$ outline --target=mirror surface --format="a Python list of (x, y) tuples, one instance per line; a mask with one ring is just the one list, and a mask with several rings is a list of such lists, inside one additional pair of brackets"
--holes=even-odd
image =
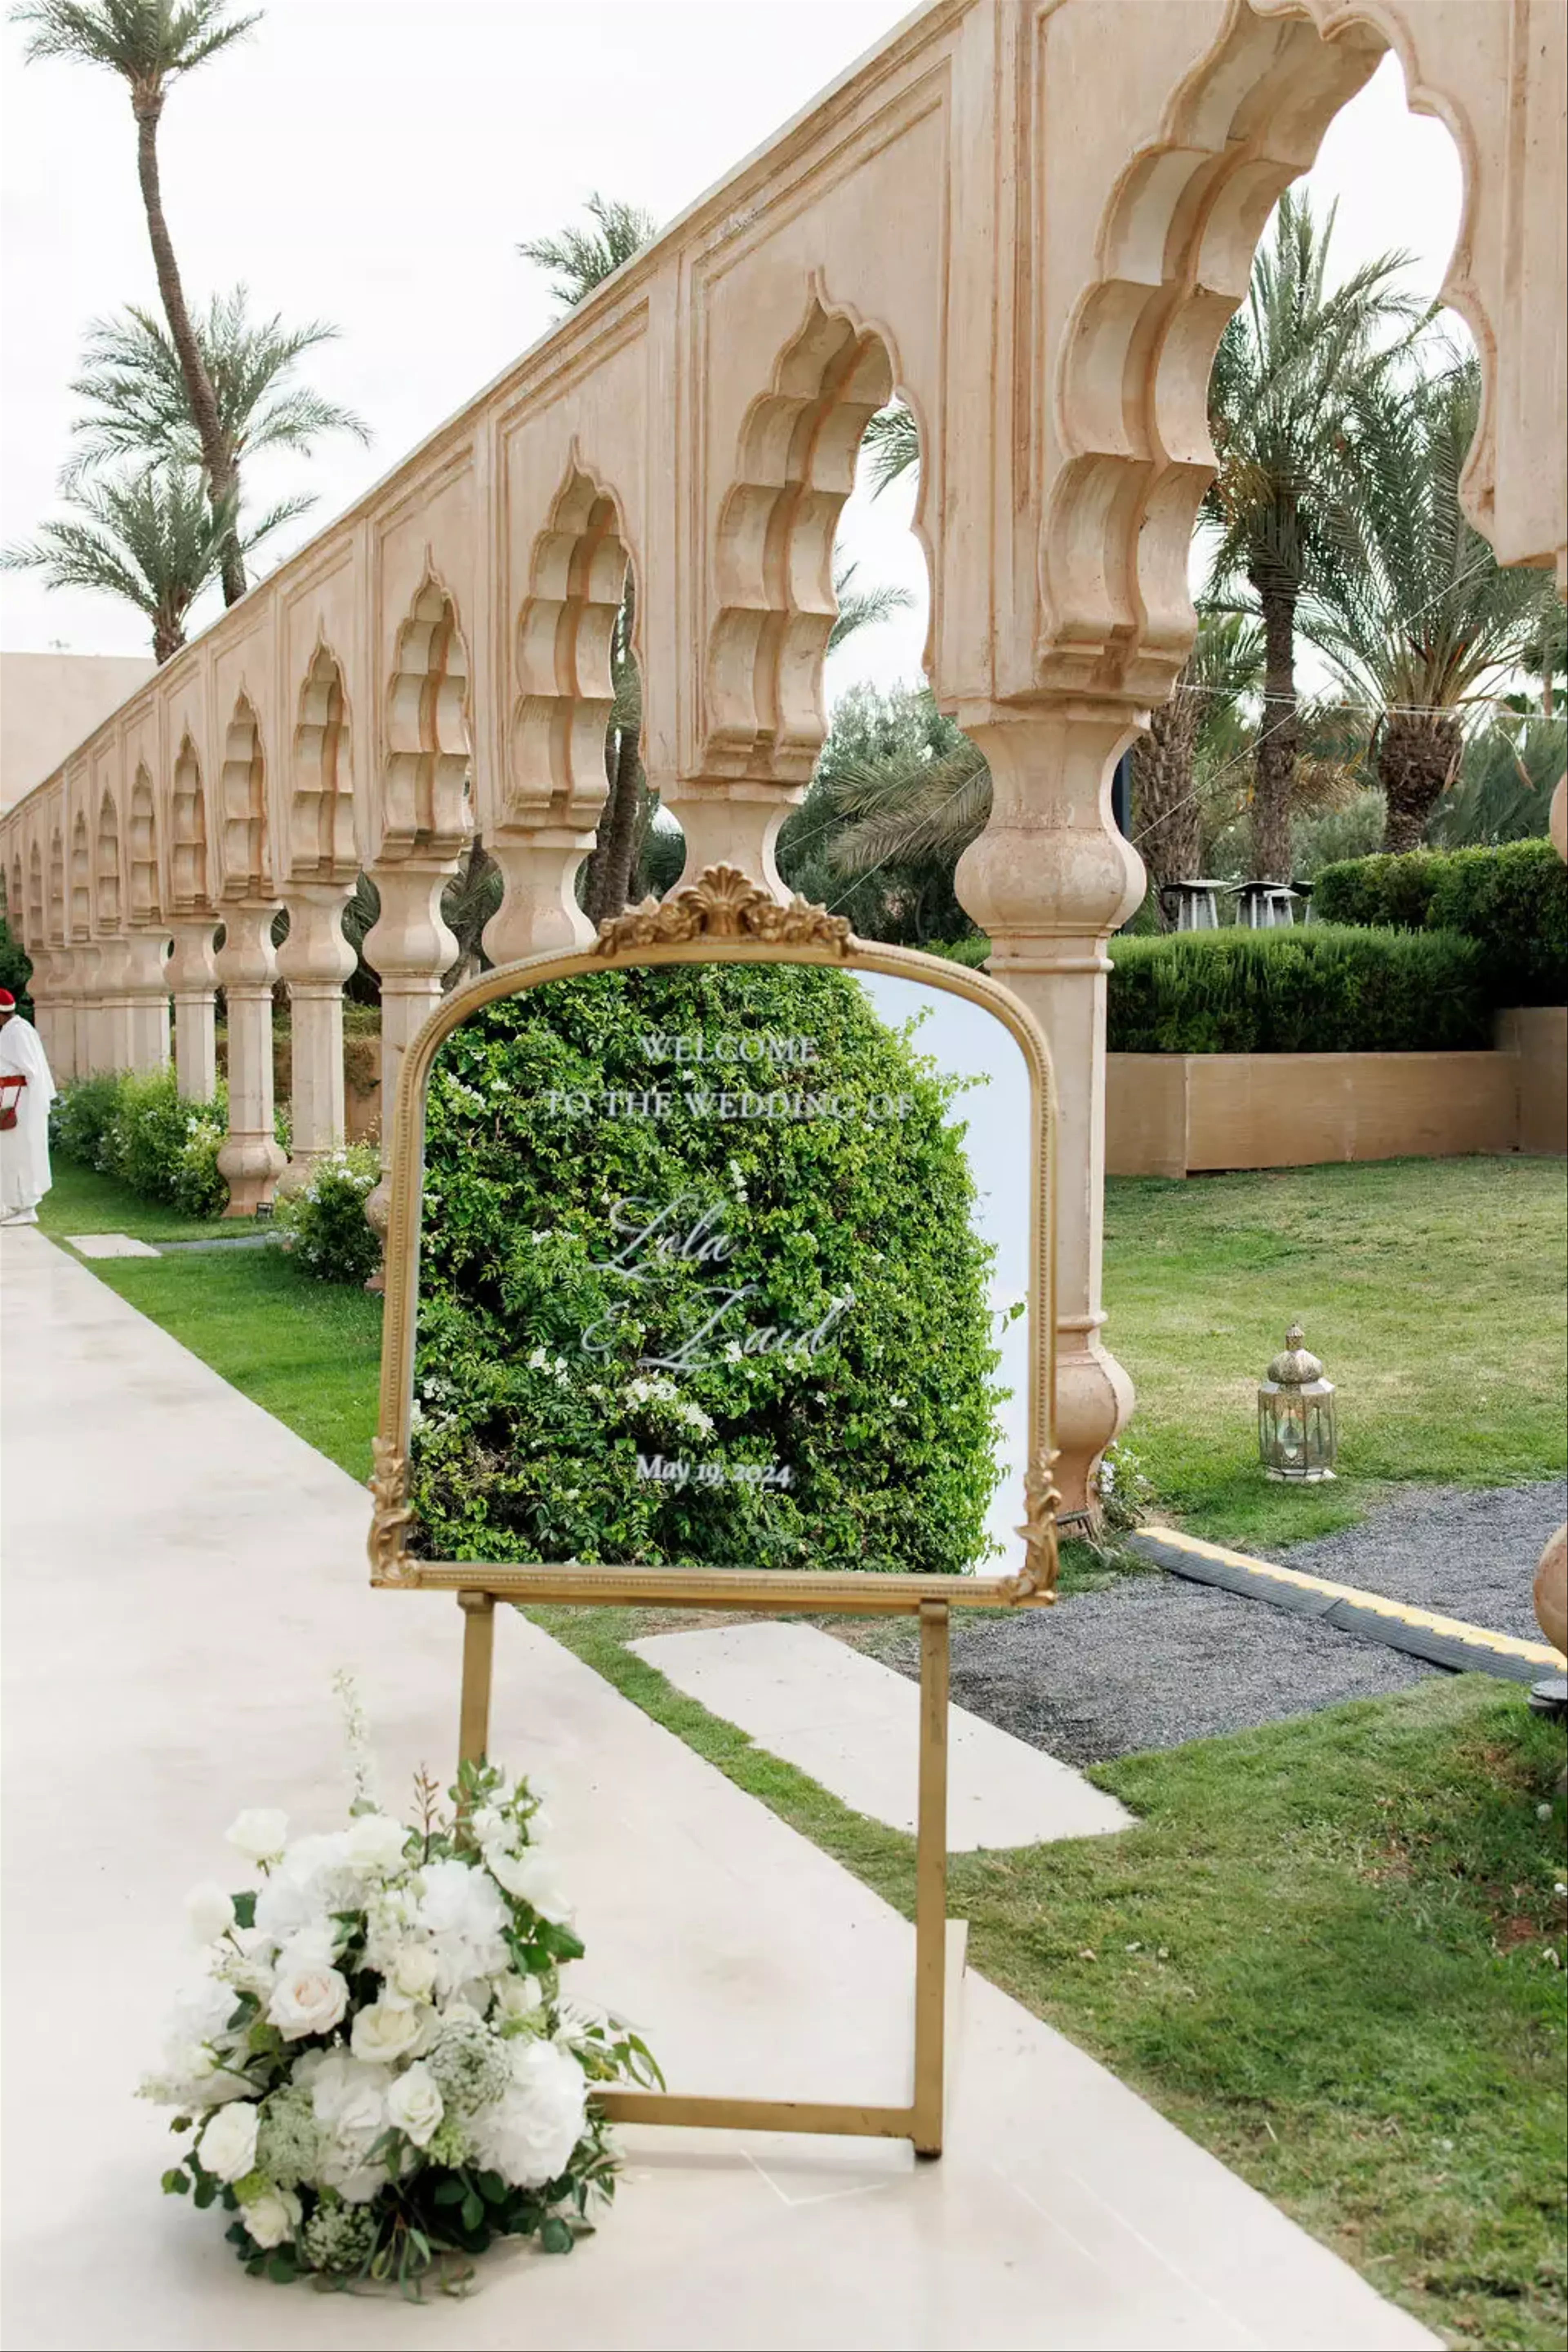
[(541, 984), (473, 1012), (439, 1046), (427, 1087), (408, 1449), (411, 1553), (430, 1560), (992, 1575), (1017, 1569), (1027, 1416), (1031, 1097), (1026, 1057), (1005, 1027), (980, 1004), (919, 982), (815, 965), (713, 962), (605, 970)]

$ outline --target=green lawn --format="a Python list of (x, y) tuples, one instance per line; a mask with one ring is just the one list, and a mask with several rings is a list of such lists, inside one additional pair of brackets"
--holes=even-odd
[[(952, 1910), (969, 1919), (974, 1967), (1112, 2067), (1194, 2137), (1453, 2342), (1537, 2352), (1562, 2343), (1564, 2022), (1562, 1802), (1549, 1803), (1565, 1743), (1510, 1687), (1469, 1675), (1301, 1720), (1100, 1768), (1093, 1777), (1129, 1803), (1142, 1825), (1119, 1838), (954, 1858)], [(1352, 1519), (1399, 1479), (1478, 1484), (1548, 1474), (1563, 1463), (1564, 1198), (1562, 1164), (1495, 1159), (1108, 1186), (1110, 1339), (1141, 1390), (1132, 1442), (1167, 1508), (1203, 1533), (1272, 1545)], [(355, 1476), (366, 1475), (375, 1405), (380, 1301), (309, 1282), (277, 1253), (250, 1250), (96, 1264), (99, 1276)], [(548, 1610), (539, 1619), (630, 1698), (907, 1912), (913, 1890), (911, 1842), (863, 1819), (679, 1693), (625, 1646), (644, 1622), (620, 1612)], [(1295, 1313), (1342, 1388), (1345, 1478), (1328, 1491), (1269, 1488), (1254, 1467), (1251, 1388)], [(49, 1202), (52, 1230), (152, 1230), (103, 1180), (73, 1173)]]
[(56, 1154), (52, 1160), (52, 1188), (39, 1205), (39, 1224), (53, 1236), (115, 1232), (152, 1242), (255, 1231), (255, 1219), (190, 1218), (163, 1204), (153, 1202), (113, 1180)]
[[(1453, 2340), (1502, 2352), (1557, 2352), (1565, 2315), (1562, 2206), (1568, 2030), (1564, 1997), (1563, 1827), (1563, 1731), (1531, 1714), (1521, 1690), (1470, 1675), (1247, 1733), (1100, 1766), (1090, 1774), (1140, 1817), (1123, 1835), (952, 1858), (949, 1912), (969, 1920), (972, 1965), (1100, 2061), (1392, 2296)], [(639, 1706), (911, 1916), (913, 1842), (862, 1817), (683, 1694), (625, 1644), (645, 1627), (637, 1612), (557, 1608), (529, 1612)]]
[[(1121, 1179), (1106, 1185), (1107, 1343), (1133, 1377), (1139, 1406), (1127, 1439), (1154, 1485), (1157, 1511), (1215, 1540), (1270, 1548), (1327, 1532), (1360, 1518), (1389, 1484), (1406, 1480), (1478, 1486), (1549, 1476), (1565, 1463), (1564, 1283), (1568, 1205), (1563, 1160), (1498, 1158), (1351, 1165), (1168, 1181)], [(1257, 1471), (1255, 1390), (1294, 1315), (1337, 1386), (1342, 1475), (1333, 1486), (1291, 1487), (1266, 1483)]]

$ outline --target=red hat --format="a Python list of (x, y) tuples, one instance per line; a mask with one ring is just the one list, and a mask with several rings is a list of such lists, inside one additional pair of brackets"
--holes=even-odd
[(16, 1008), (16, 999), (9, 991), (0, 987), (0, 1012), (14, 1012)]

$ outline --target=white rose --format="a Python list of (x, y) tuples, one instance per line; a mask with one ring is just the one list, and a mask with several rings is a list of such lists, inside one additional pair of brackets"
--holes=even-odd
[(192, 1939), (200, 1946), (211, 1943), (226, 1934), (234, 1927), (236, 1916), (232, 1900), (226, 1892), (214, 1881), (207, 1881), (193, 1888), (185, 1898), (186, 1917)]
[(238, 2180), (254, 2168), (259, 2111), (253, 2102), (237, 2102), (219, 2106), (203, 2134), (198, 2152), (203, 2168), (226, 2184)]
[(475, 1841), (482, 1846), (503, 1838), (510, 1825), (503, 1815), (495, 1806), (485, 1806), (476, 1810), (469, 1822), (469, 1829)]
[(404, 1823), (382, 1813), (357, 1816), (350, 1822), (345, 1840), (346, 1859), (354, 1868), (384, 1874), (395, 1870), (402, 1864), (409, 1833)]
[(520, 1854), (511, 1854), (493, 1848), (484, 1857), (490, 1874), (509, 1894), (529, 1904), (543, 1918), (556, 1924), (569, 1924), (574, 1911), (556, 1874), (554, 1865), (540, 1848), (531, 1847)]
[(302, 2210), (300, 2199), (291, 2192), (269, 2189), (252, 2200), (240, 2202), (239, 2215), (253, 2242), (263, 2250), (272, 2250), (292, 2238), (300, 2221)]
[(335, 2187), (344, 2201), (350, 2204), (370, 2203), (390, 2179), (389, 2170), (384, 2163), (359, 2163), (348, 2170), (329, 2167), (322, 2172), (325, 2185)]
[(493, 2168), (516, 2187), (534, 2187), (556, 2179), (563, 2172), (585, 2124), (587, 2085), (581, 2067), (573, 2054), (550, 2042), (530, 2039), (512, 2043), (513, 2084), (474, 2120), (475, 2154), (480, 2166)]
[(285, 2040), (296, 2040), (313, 2034), (331, 2032), (346, 2012), (349, 1990), (343, 1976), (333, 1967), (325, 1942), (312, 1935), (300, 1936), (280, 1953), (268, 2012), (268, 2021), (279, 2027)]
[(386, 1978), (395, 1992), (407, 2000), (426, 2000), (431, 1998), (437, 1977), (437, 1964), (434, 1953), (424, 1946), (406, 1944), (397, 1950)]
[(443, 2117), (444, 2106), (439, 2088), (425, 2065), (416, 2062), (395, 2080), (386, 2097), (386, 2109), (390, 2121), (417, 2147), (425, 2147)]
[(503, 2021), (527, 2018), (542, 2008), (544, 1998), (542, 1988), (535, 1978), (509, 1975), (499, 1980), (496, 1986), (497, 2016)]
[(390, 2063), (406, 2053), (419, 2036), (422, 2020), (418, 2010), (413, 2003), (392, 1995), (360, 2011), (354, 2019), (351, 2036), (353, 2055), (368, 2063)]
[(288, 1816), (281, 1809), (249, 1809), (241, 1812), (225, 1833), (226, 1839), (248, 1859), (258, 1864), (274, 1860), (284, 1853), (287, 1841)]

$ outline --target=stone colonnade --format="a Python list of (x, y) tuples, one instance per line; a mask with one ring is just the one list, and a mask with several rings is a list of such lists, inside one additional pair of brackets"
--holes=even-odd
[[(931, 565), (931, 685), (988, 758), (995, 791), (989, 826), (960, 864), (960, 897), (994, 941), (994, 968), (1039, 1014), (1052, 1047), (1059, 1113), (1058, 1478), (1068, 1511), (1091, 1504), (1094, 1463), (1130, 1410), (1131, 1386), (1102, 1342), (1100, 1279), (1107, 940), (1142, 890), (1141, 863), (1111, 822), (1109, 777), (1192, 643), (1188, 541), (1214, 461), (1205, 422), (1207, 368), (1271, 205), (1391, 47), (1414, 105), (1447, 123), (1465, 168), (1465, 217), (1444, 293), (1476, 334), (1489, 394), (1464, 487), (1468, 511), (1504, 562), (1564, 566), (1563, 134), (1568, 13), (1549, 0), (932, 0), (335, 522), (175, 658), (0, 823), (0, 867), (56, 1068), (158, 1067), (173, 1045), (183, 1092), (212, 1092), (214, 985), (227, 994), (231, 1124), (222, 1163), (238, 1210), (300, 1175), (342, 1131), (341, 907), (363, 871), (380, 895), (365, 952), (383, 980), (384, 1094), (455, 954), (440, 898), (476, 830), (500, 866), (506, 894), (485, 942), (500, 961), (584, 938), (573, 882), (603, 803), (612, 635), (628, 572), (635, 580), (645, 768), (688, 837), (687, 878), (721, 857), (778, 889), (771, 845), (820, 751), (835, 530), (867, 421), (895, 394), (914, 412), (921, 446), (916, 528)], [(292, 1000), (293, 1160), (286, 1172), (272, 1136), (269, 995), (280, 975)]]

